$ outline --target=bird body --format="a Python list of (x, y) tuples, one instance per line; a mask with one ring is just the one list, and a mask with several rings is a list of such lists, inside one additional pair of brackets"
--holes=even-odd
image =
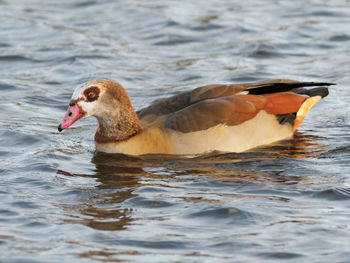
[(214, 151), (229, 152), (242, 152), (260, 145), (268, 144), (273, 142), (291, 137), (293, 132), (289, 125), (280, 125), (276, 118), (272, 115), (261, 111), (253, 118), (239, 125), (229, 126), (221, 124), (215, 126), (204, 130), (185, 133), (173, 130), (168, 128), (164, 128), (164, 120), (157, 122), (145, 127), (143, 131), (139, 134), (127, 140), (116, 143), (112, 142), (108, 143), (99, 143), (95, 141), (95, 145), (97, 150), (102, 152), (113, 153), (117, 152), (132, 155), (138, 155), (152, 153), (193, 155)]
[(328, 95), (328, 89), (324, 87), (308, 89), (303, 88), (310, 86), (328, 86), (332, 83), (297, 82), (293, 80), (279, 79), (262, 81), (254, 83), (232, 84), (216, 84), (204, 86), (163, 99), (135, 113), (125, 89), (119, 84), (113, 81), (104, 79), (99, 79), (84, 83), (74, 91), (70, 104), (65, 117), (59, 126), (60, 131), (67, 128), (77, 120), (89, 116), (95, 116), (98, 121), (98, 126), (95, 136), (96, 151), (111, 153), (120, 153), (132, 155), (153, 154), (177, 154), (190, 155), (206, 153), (211, 151), (232, 152), (242, 152), (261, 145), (265, 145), (280, 140), (291, 138), (307, 112), (317, 101)]

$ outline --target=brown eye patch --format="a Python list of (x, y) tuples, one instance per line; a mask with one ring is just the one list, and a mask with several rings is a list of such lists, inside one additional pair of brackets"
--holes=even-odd
[(84, 92), (85, 98), (86, 96), (87, 101), (91, 102), (97, 100), (99, 96), (100, 92), (99, 88), (95, 86), (94, 86), (87, 88)]

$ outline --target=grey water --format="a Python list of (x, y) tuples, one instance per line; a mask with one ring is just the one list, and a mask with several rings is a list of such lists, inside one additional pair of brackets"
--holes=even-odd
[[(205, 1), (77, 0), (48, 1), (30, 0), (0, 0), (0, 262), (350, 262), (350, 0), (240, 1), (209, 0)], [(96, 122), (93, 118), (81, 120), (62, 133), (58, 133), (57, 126), (64, 114), (74, 88), (82, 82), (101, 77), (116, 80), (126, 88), (136, 109), (140, 109), (155, 100), (206, 84), (246, 82), (272, 78), (289, 78), (304, 81), (325, 81), (338, 83), (330, 88), (330, 95), (312, 108), (293, 139), (238, 154), (209, 153), (192, 159), (160, 155), (136, 157), (95, 153), (93, 139)]]

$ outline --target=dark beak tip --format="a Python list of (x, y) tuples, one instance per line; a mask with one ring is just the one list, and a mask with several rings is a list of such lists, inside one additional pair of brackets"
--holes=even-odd
[(61, 124), (59, 124), (58, 129), (59, 133), (60, 132), (63, 130), (61, 126)]

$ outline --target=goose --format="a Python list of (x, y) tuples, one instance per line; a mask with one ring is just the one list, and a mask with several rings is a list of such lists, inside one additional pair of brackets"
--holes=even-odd
[[(160, 100), (137, 112), (133, 108), (129, 97), (125, 89), (117, 82), (106, 79), (96, 79), (84, 83), (76, 88), (73, 93), (66, 113), (58, 128), (60, 132), (69, 127), (79, 119), (93, 116), (97, 118), (98, 124), (94, 139), (96, 151), (110, 153), (118, 153), (130, 155), (161, 154), (197, 155), (214, 151), (223, 152), (243, 152), (256, 147), (291, 138), (304, 118), (307, 111), (317, 102), (328, 95), (328, 87), (334, 83), (318, 82), (302, 82), (286, 79), (271, 79), (252, 83), (230, 84), (213, 84), (204, 86), (169, 97)], [(315, 87), (309, 89), (304, 87)]]

